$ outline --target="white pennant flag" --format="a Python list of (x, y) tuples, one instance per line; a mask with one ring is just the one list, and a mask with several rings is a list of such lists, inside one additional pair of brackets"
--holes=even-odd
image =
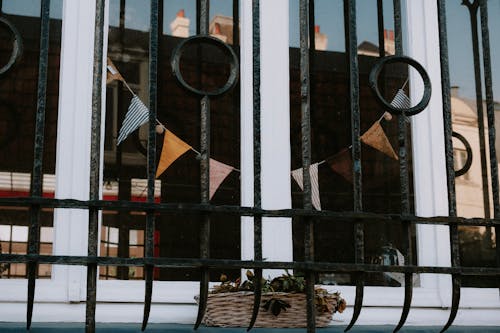
[[(315, 163), (311, 165), (310, 164), (309, 175), (310, 173), (312, 204), (316, 209), (316, 210), (321, 211), (321, 207), (319, 191), (318, 170), (318, 163)], [(302, 190), (303, 190), (303, 172), (301, 168), (291, 171), (292, 176)]]
[(126, 139), (128, 135), (134, 131), (149, 120), (149, 112), (148, 108), (144, 105), (136, 94), (132, 99), (129, 107), (121, 128), (120, 129), (117, 144), (118, 145), (124, 140)]

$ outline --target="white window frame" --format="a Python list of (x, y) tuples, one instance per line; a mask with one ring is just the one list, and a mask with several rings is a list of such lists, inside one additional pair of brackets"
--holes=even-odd
[[(60, 86), (56, 174), (56, 197), (87, 200), (89, 195), (89, 170), (94, 26), (95, 22), (95, 0), (89, 1), (64, 1), (63, 8)], [(283, 209), (291, 207), (290, 184), (289, 115), (288, 0), (261, 0), (261, 15), (262, 203), (264, 209)], [(416, 213), (420, 216), (447, 215), (447, 195), (444, 150), (437, 12), (435, 0), (406, 1), (406, 11), (408, 34), (405, 39), (406, 54), (420, 62), (430, 75), (433, 88), (431, 102), (426, 110), (412, 119)], [(51, 280), (37, 280), (33, 321), (84, 321), (85, 311), (86, 268), (79, 266), (54, 266)], [(243, 0), (241, 7), (241, 205), (253, 207), (253, 159), (252, 36), (251, 1)], [(144, 297), (144, 281), (99, 280), (97, 286), (97, 322), (141, 322)], [(451, 280), (448, 275), (420, 274), (421, 286), (415, 288), (408, 325), (445, 325), (449, 312), (451, 301)], [(196, 306), (192, 297), (198, 293), (199, 282), (155, 281), (150, 322), (169, 322), (192, 323), (196, 315)], [(74, 209), (56, 209), (54, 216), (54, 255), (87, 255), (88, 211)], [(396, 324), (399, 319), (405, 288), (383, 287), (365, 287), (364, 307), (358, 324)], [(454, 324), (475, 325), (500, 325), (497, 313), (500, 304), (497, 289), (462, 288), (462, 306), (477, 307), (466, 314), (460, 312)], [(417, 225), (417, 248), (419, 265), (450, 266), (449, 230), (446, 226)], [(289, 218), (264, 219), (263, 250), (266, 259), (289, 261), (293, 258), (291, 222)], [(27, 291), (27, 280), (0, 280), (2, 310), (0, 321), (25, 321), (24, 311)], [(241, 218), (241, 255), (244, 260), (253, 258), (253, 224), (251, 218)], [(324, 286), (328, 289), (341, 291), (351, 306), (355, 302), (355, 288), (351, 286)], [(347, 311), (334, 317), (336, 323), (346, 325), (352, 316), (352, 306)], [(423, 87), (413, 78), (410, 82), (411, 96), (420, 96)], [(103, 82), (103, 107), (106, 95)]]

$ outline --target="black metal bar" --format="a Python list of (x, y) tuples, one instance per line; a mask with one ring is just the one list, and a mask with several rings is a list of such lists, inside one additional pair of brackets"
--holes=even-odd
[[(301, 131), (302, 153), (303, 191), (303, 205), (304, 209), (312, 210), (311, 183), (310, 175), (311, 159), (311, 145), (310, 138), (311, 134), (310, 115), (310, 57), (315, 48), (314, 9), (314, 0), (300, 0), (300, 71), (301, 93)], [(306, 294), (307, 332), (310, 333), (315, 332), (315, 313), (314, 292), (315, 276), (313, 271), (305, 271), (306, 283)], [(304, 257), (304, 261), (309, 262), (314, 262), (314, 221), (310, 218), (305, 218), (304, 249), (305, 253)]]
[[(494, 104), (492, 74), (489, 33), (488, 24), (488, 12), (487, 1), (480, 0), (480, 11), (481, 23), (483, 64), (484, 68), (484, 80), (486, 96), (486, 101), (488, 125), (488, 135), (491, 178), (491, 182), (493, 201), (494, 218), (500, 217), (500, 204), (499, 189), (498, 166), (495, 142), (496, 143), (495, 117)], [(498, 245), (498, 237), (496, 237), (497, 241), (496, 251), (497, 255), (497, 266), (500, 266), (500, 248)], [(495, 228), (495, 234), (499, 236), (500, 228)]]
[(377, 0), (377, 12), (378, 34), (379, 56), (380, 57), (384, 57), (385, 55), (385, 32), (384, 25), (383, 4), (383, 0)]
[[(352, 154), (353, 166), (353, 186), (354, 212), (358, 212), (362, 211), (362, 183), (361, 160), (360, 125), (359, 92), (359, 69), (357, 53), (357, 32), (356, 9), (356, 0), (344, 0), (344, 11), (345, 35), (347, 62), (349, 65), (349, 95), (351, 119)], [(348, 331), (352, 328), (360, 314), (362, 305), (364, 284), (364, 274), (356, 274), (354, 277), (356, 281), (356, 296), (352, 320), (344, 331)], [(354, 224), (355, 258), (356, 263), (364, 263), (364, 225), (357, 220)]]
[[(201, 202), (203, 204), (209, 204), (209, 188), (210, 176), (209, 172), (210, 144), (210, 100), (208, 96), (204, 96), (201, 100), (200, 104), (201, 108), (201, 131), (200, 150), (201, 154), (200, 165), (200, 180)], [(199, 305), (197, 318), (194, 329), (197, 329), (201, 323), (205, 312), (208, 296), (209, 271), (207, 267), (202, 267), (201, 271)], [(204, 259), (209, 258), (210, 228), (210, 216), (206, 213), (200, 218), (202, 219), (200, 229), (200, 258)], [(202, 17), (201, 21), (203, 21), (203, 15), (207, 15), (209, 11), (203, 11), (205, 1), (202, 1)], [(202, 34), (203, 32), (203, 24), (201, 24), (202, 28)]]
[[(252, 0), (252, 48), (253, 62), (252, 66), (253, 94), (253, 139), (254, 141), (253, 150), (254, 196), (254, 208), (261, 209), (262, 205), (261, 198), (261, 95), (260, 91), (261, 85), (261, 79), (260, 72), (261, 68), (260, 53), (260, 0)], [(254, 325), (257, 318), (260, 306), (262, 290), (261, 291), (262, 269), (258, 268), (254, 270), (255, 279), (254, 299), (251, 319), (247, 330), (250, 330)], [(254, 260), (261, 263), (263, 259), (262, 250), (262, 215), (257, 213), (254, 217)]]
[[(399, 146), (398, 153), (400, 168), (401, 205), (401, 210), (402, 214), (410, 214), (410, 209), (409, 176), (408, 169), (408, 157), (407, 159), (408, 146), (407, 137), (408, 137), (406, 116), (404, 114), (398, 118), (398, 140)], [(393, 0), (394, 13), (395, 41), (395, 56), (403, 56), (402, 20), (401, 19), (401, 0)], [(403, 326), (407, 318), (410, 309), (413, 291), (413, 278), (412, 274), (405, 274), (405, 294), (403, 308), (401, 318), (393, 332), (399, 331)], [(413, 262), (411, 240), (411, 231), (412, 225), (407, 222), (402, 222), (402, 246), (404, 250), (405, 264)]]
[(209, 32), (209, 0), (200, 0), (200, 4), (199, 19), (199, 33), (197, 34), (207, 35)]
[(233, 0), (233, 6), (232, 4), (233, 14), (233, 32), (232, 30), (233, 36), (233, 46), (234, 50), (239, 50), (240, 42), (240, 28), (239, 30), (240, 25), (239, 0)]
[(483, 102), (481, 81), (481, 70), (479, 44), (478, 21), (477, 19), (479, 6), (479, 0), (474, 0), (471, 4), (468, 0), (461, 3), (469, 9), (470, 20), (472, 35), (474, 70), (475, 87), (476, 97), (476, 105), (478, 117), (479, 142), (480, 146), (480, 153), (482, 177), (483, 198), (484, 212), (486, 218), (490, 217), (489, 187), (488, 180), (488, 173), (486, 153), (484, 118)]
[[(156, 128), (157, 94), (157, 73), (158, 61), (159, 7), (159, 0), (151, 0), (151, 8), (149, 46), (149, 131), (147, 157), (148, 163), (147, 167), (148, 171), (147, 200), (150, 203), (154, 203), (155, 187), (156, 161)], [(144, 269), (145, 275), (145, 297), (143, 319), (141, 330), (145, 330), (148, 322), (150, 311), (153, 288), (154, 270), (154, 265), (145, 265)], [(148, 211), (146, 218), (146, 225), (144, 257), (154, 257), (154, 241), (155, 219), (154, 212)]]
[[(442, 94), (445, 141), (445, 148), (448, 194), (448, 211), (450, 217), (457, 217), (456, 204), (455, 175), (453, 159), (453, 149), (452, 136), (453, 134), (452, 125), (450, 83), (448, 53), (447, 31), (446, 16), (446, 4), (444, 0), (438, 0), (437, 6), (438, 12), (439, 35), (440, 47), (441, 82)], [(460, 276), (452, 275), (453, 290), (452, 291), (452, 310), (447, 323), (443, 329), (444, 332), (452, 323), (456, 315), (460, 297)], [(450, 227), (450, 240), (452, 255), (455, 258), (458, 254), (458, 230), (456, 225)], [(455, 259), (452, 262), (452, 266), (459, 266)]]
[(297, 262), (247, 261), (238, 260), (220, 259), (178, 258), (170, 258), (166, 257), (156, 258), (131, 258), (109, 257), (85, 256), (64, 256), (42, 255), (8, 254), (0, 254), (0, 262), (11, 263), (25, 263), (36, 260), (42, 264), (65, 265), (80, 265), (97, 264), (100, 266), (112, 266), (121, 265), (134, 267), (147, 265), (154, 265), (155, 267), (176, 268), (198, 268), (202, 267), (217, 268), (238, 269), (242, 267), (250, 269), (275, 269), (312, 270), (316, 272), (327, 271), (333, 271), (341, 273), (380, 272), (427, 274), (452, 274), (478, 276), (500, 276), (500, 268), (494, 267), (452, 267), (430, 266), (396, 266), (369, 264), (354, 264), (323, 262), (317, 261), (313, 263)]
[[(90, 162), (90, 189), (89, 194), (90, 200), (99, 200), (100, 176), (101, 119), (102, 89), (103, 53), (104, 17), (105, 0), (96, 0), (96, 8), (94, 42), (93, 78), (92, 101), (91, 143)], [(87, 285), (86, 308), (86, 332), (89, 333), (95, 332), (96, 287), (97, 273), (97, 264), (90, 262), (87, 266)], [(99, 210), (95, 208), (89, 208), (88, 257), (97, 256), (98, 246), (98, 220)]]
[[(311, 28), (311, 16), (314, 16), (314, 0), (300, 0), (300, 7), (300, 69), (301, 95), (301, 132), (302, 154), (303, 190), (303, 205), (304, 209), (312, 210), (311, 185), (310, 173), (311, 161), (311, 145), (310, 138), (311, 134), (310, 115), (310, 56), (315, 48), (315, 35), (314, 24)], [(315, 276), (313, 271), (305, 271), (306, 283), (306, 302), (307, 324), (307, 332), (311, 333), (315, 332), (315, 314), (314, 291)], [(304, 239), (304, 261), (309, 262), (314, 261), (314, 221), (310, 218), (305, 218), (304, 222), (305, 226)]]
[(19, 198), (0, 198), (0, 205), (14, 207), (28, 207), (32, 205), (39, 205), (43, 208), (63, 208), (136, 211), (172, 212), (187, 214), (197, 214), (205, 212), (212, 213), (222, 213), (230, 215), (246, 216), (281, 217), (313, 217), (325, 220), (335, 220), (335, 223), (351, 223), (357, 221), (361, 223), (371, 223), (378, 221), (393, 223), (399, 223), (406, 221), (417, 224), (453, 225), (464, 226), (479, 226), (494, 227), (500, 225), (500, 219), (470, 218), (442, 216), (422, 217), (413, 215), (383, 214), (364, 212), (341, 212), (324, 210), (320, 211), (296, 209), (267, 210), (250, 207), (226, 205), (212, 206), (202, 204), (184, 203), (157, 203), (151, 204), (143, 202), (94, 200), (86, 201), (70, 199), (61, 199), (39, 198), (23, 197)]
[[(37, 96), (37, 107), (35, 129), (34, 156), (33, 167), (31, 178), (31, 184), (30, 195), (33, 197), (42, 197), (43, 191), (43, 156), (46, 102), (47, 76), (48, 61), (50, 10), (50, 0), (42, 0), (41, 5), (40, 16), (41, 20), (40, 27), (40, 48)], [(40, 226), (40, 215), (41, 209), (39, 205), (33, 205), (30, 210), (30, 222), (28, 238), (28, 254), (39, 254)], [(38, 263), (36, 261), (27, 263), (28, 284), (27, 315), (27, 330), (31, 327)]]

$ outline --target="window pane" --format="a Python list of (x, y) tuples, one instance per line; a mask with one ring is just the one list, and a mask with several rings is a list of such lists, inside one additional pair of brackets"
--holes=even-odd
[[(485, 91), (483, 86), (484, 74), (482, 70), (482, 51), (480, 22), (478, 26), (479, 36), (474, 37), (472, 30), (471, 15), (469, 9), (459, 2), (447, 2), (447, 24), (449, 51), (450, 78), (452, 87), (451, 106), (453, 131), (461, 135), (466, 143), (471, 147), (472, 155), (468, 156), (463, 142), (454, 138), (453, 142), (455, 171), (461, 169), (468, 158), (473, 159), (469, 170), (455, 179), (458, 215), (465, 217), (493, 217), (493, 205), (491, 189), (492, 183), (489, 156), (488, 125), (486, 114), (486, 106)], [(496, 237), (494, 228), (484, 227), (459, 227), (460, 257), (462, 266), (483, 267), (496, 267)], [(500, 33), (500, 23), (490, 18), (500, 13), (500, 2), (488, 2), (490, 46), (490, 52), (492, 60), (493, 80), (493, 94), (496, 101), (500, 95), (499, 73), (500, 63), (496, 56), (500, 51), (500, 40), (494, 37)], [(496, 278), (480, 278), (472, 276), (463, 276), (463, 285), (470, 287), (497, 287)], [(500, 128), (500, 105), (495, 101), (494, 106), (496, 129)], [(473, 42), (478, 42), (477, 59), (481, 59), (477, 65), (474, 64)], [(475, 81), (475, 70), (479, 71), (480, 82)], [(499, 138), (497, 134), (496, 151), (500, 151)], [(484, 117), (481, 122), (481, 111)], [(478, 23), (481, 19), (477, 14)]]
[[(104, 181), (104, 200), (147, 201), (147, 164), (148, 122), (130, 134), (121, 144), (117, 146), (118, 133), (133, 96), (131, 90), (147, 107), (149, 103), (149, 30), (149, 13), (145, 21), (146, 26), (128, 23), (127, 18), (134, 16), (133, 11), (138, 2), (125, 1), (125, 5), (122, 9), (119, 1), (112, 1), (110, 17), (126, 18), (111, 21), (119, 24), (110, 24), (108, 47), (108, 56), (125, 81), (109, 80), (107, 87)], [(186, 149), (155, 181), (155, 202), (170, 203), (200, 203), (200, 163), (197, 157), (200, 143), (200, 99), (182, 87), (173, 75), (170, 63), (173, 50), (183, 39), (196, 33), (196, 1), (178, 1), (164, 0), (163, 5), (163, 32), (160, 36), (159, 45), (157, 119), (163, 126), (157, 127), (157, 163), (160, 158), (166, 133), (171, 138), (177, 138), (185, 143)], [(211, 101), (211, 139), (210, 158), (239, 169), (239, 91), (236, 89)], [(199, 237), (200, 215), (155, 214), (154, 257), (199, 258)], [(145, 212), (106, 211), (103, 215), (101, 250), (102, 255), (125, 257), (144, 257), (145, 240), (144, 236), (146, 217)], [(217, 48), (210, 45), (189, 45), (180, 62), (180, 69), (186, 82), (200, 89), (211, 90), (224, 85), (229, 72), (228, 57)], [(211, 230), (211, 257), (233, 259), (240, 259), (239, 217), (214, 215)], [(211, 26), (212, 35), (224, 41), (233, 43), (232, 1), (214, 1), (211, 5)], [(233, 170), (223, 181), (211, 200), (213, 204), (239, 204), (239, 174)], [(142, 267), (101, 268), (101, 278), (140, 279), (144, 277)], [(182, 270), (157, 269), (154, 275), (157, 280), (197, 280), (197, 270), (186, 269)], [(213, 271), (213, 279), (217, 281), (221, 272)], [(141, 16), (133, 19), (143, 21)], [(174, 146), (164, 146), (168, 150)]]
[[(340, 212), (353, 211), (354, 205), (352, 176), (353, 168), (351, 157), (352, 137), (347, 59), (344, 32), (343, 1), (315, 1), (315, 51), (310, 55), (311, 163), (317, 170), (320, 209)], [(378, 133), (362, 143), (361, 152), (362, 184), (362, 211), (384, 214), (401, 214), (400, 164), (397, 158), (398, 136), (398, 119), (387, 114), (377, 101), (369, 86), (368, 76), (379, 57), (377, 9), (377, 1), (372, 1), (357, 5), (357, 17), (361, 134)], [(300, 174), (302, 170), (301, 113), (301, 92), (299, 42), (299, 1), (290, 1), (290, 88), (292, 169)], [(315, 221), (314, 248), (315, 261), (354, 263), (354, 240), (353, 223), (339, 219), (331, 220), (324, 219)], [(375, 221), (364, 225), (365, 262), (384, 265), (404, 265), (403, 235), (398, 224)], [(378, 84), (387, 101), (391, 101), (400, 88), (408, 95), (408, 67), (401, 64), (389, 65), (381, 75)], [(392, 1), (383, 1), (385, 55), (394, 54), (394, 27), (392, 13)], [(293, 218), (294, 260), (304, 260), (304, 223), (298, 218)], [(367, 285), (402, 286), (403, 275), (386, 273), (373, 273), (367, 275)], [(318, 275), (318, 282), (326, 284), (352, 284), (351, 275), (324, 272)], [(303, 192), (298, 183), (292, 179), (292, 203), (294, 208), (302, 208)], [(412, 184), (410, 129), (407, 123), (407, 146), (409, 177)], [(413, 203), (413, 189), (410, 187), (410, 202)], [(414, 245), (415, 231), (412, 227), (412, 239)], [(416, 252), (413, 245), (414, 262)]]
[[(35, 125), (35, 116), (37, 109), (37, 91), (40, 49), (40, 0), (5, 0), (1, 2), (2, 17), (8, 20), (19, 32), (23, 49), (22, 55), (15, 64), (0, 80), (0, 161), (0, 197), (22, 197), (29, 196), (33, 160)], [(53, 197), (55, 190), (55, 171), (58, 105), (62, 6), (62, 0), (51, 1), (50, 12), (50, 27), (47, 76), (43, 166), (43, 197)], [(25, 254), (27, 250), (28, 230), (30, 215), (28, 207), (12, 208), (1, 207), (0, 212), (0, 230), (1, 252)], [(52, 209), (43, 209), (41, 215), (40, 254), (52, 254), (52, 234), (53, 216)], [(4, 66), (11, 56), (14, 37), (3, 23), (0, 27), (0, 66)], [(26, 269), (25, 264), (2, 265), (0, 269), (2, 278), (26, 278)], [(39, 278), (51, 276), (51, 265), (39, 265)]]

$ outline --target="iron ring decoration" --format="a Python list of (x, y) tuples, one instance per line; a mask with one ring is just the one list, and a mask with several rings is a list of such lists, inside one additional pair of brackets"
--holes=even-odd
[(4, 17), (0, 17), (0, 24), (2, 24), (8, 28), (14, 37), (12, 53), (6, 65), (0, 68), (0, 76), (4, 74), (12, 68), (18, 60), (22, 54), (23, 49), (22, 38), (20, 33), (10, 21)]
[(454, 137), (461, 141), (462, 143), (465, 147), (467, 155), (467, 159), (463, 167), (459, 170), (455, 170), (455, 178), (463, 175), (468, 172), (472, 164), (472, 160), (473, 156), (472, 149), (465, 137), (458, 133), (453, 131), (452, 133), (452, 137)]
[[(399, 115), (403, 114), (407, 116), (413, 116), (423, 111), (427, 106), (430, 100), (432, 89), (430, 79), (427, 73), (420, 63), (410, 57), (402, 56), (388, 56), (382, 58), (375, 64), (370, 73), (369, 78), (369, 85), (375, 93), (377, 98), (391, 114)], [(421, 101), (416, 105), (407, 109), (395, 107), (386, 101), (380, 92), (378, 85), (378, 79), (384, 65), (391, 63), (404, 63), (413, 67), (416, 69), (422, 78), (424, 85), (424, 92)]]
[[(179, 44), (174, 51), (171, 62), (173, 73), (184, 88), (200, 96), (217, 96), (225, 93), (236, 85), (238, 77), (238, 58), (232, 48), (218, 39), (207, 35), (197, 35), (186, 39)], [(187, 46), (195, 43), (206, 43), (221, 48), (225, 54), (231, 58), (230, 67), (230, 74), (227, 81), (224, 86), (213, 91), (206, 91), (197, 89), (188, 84), (184, 79), (180, 70), (180, 60), (185, 51)]]

